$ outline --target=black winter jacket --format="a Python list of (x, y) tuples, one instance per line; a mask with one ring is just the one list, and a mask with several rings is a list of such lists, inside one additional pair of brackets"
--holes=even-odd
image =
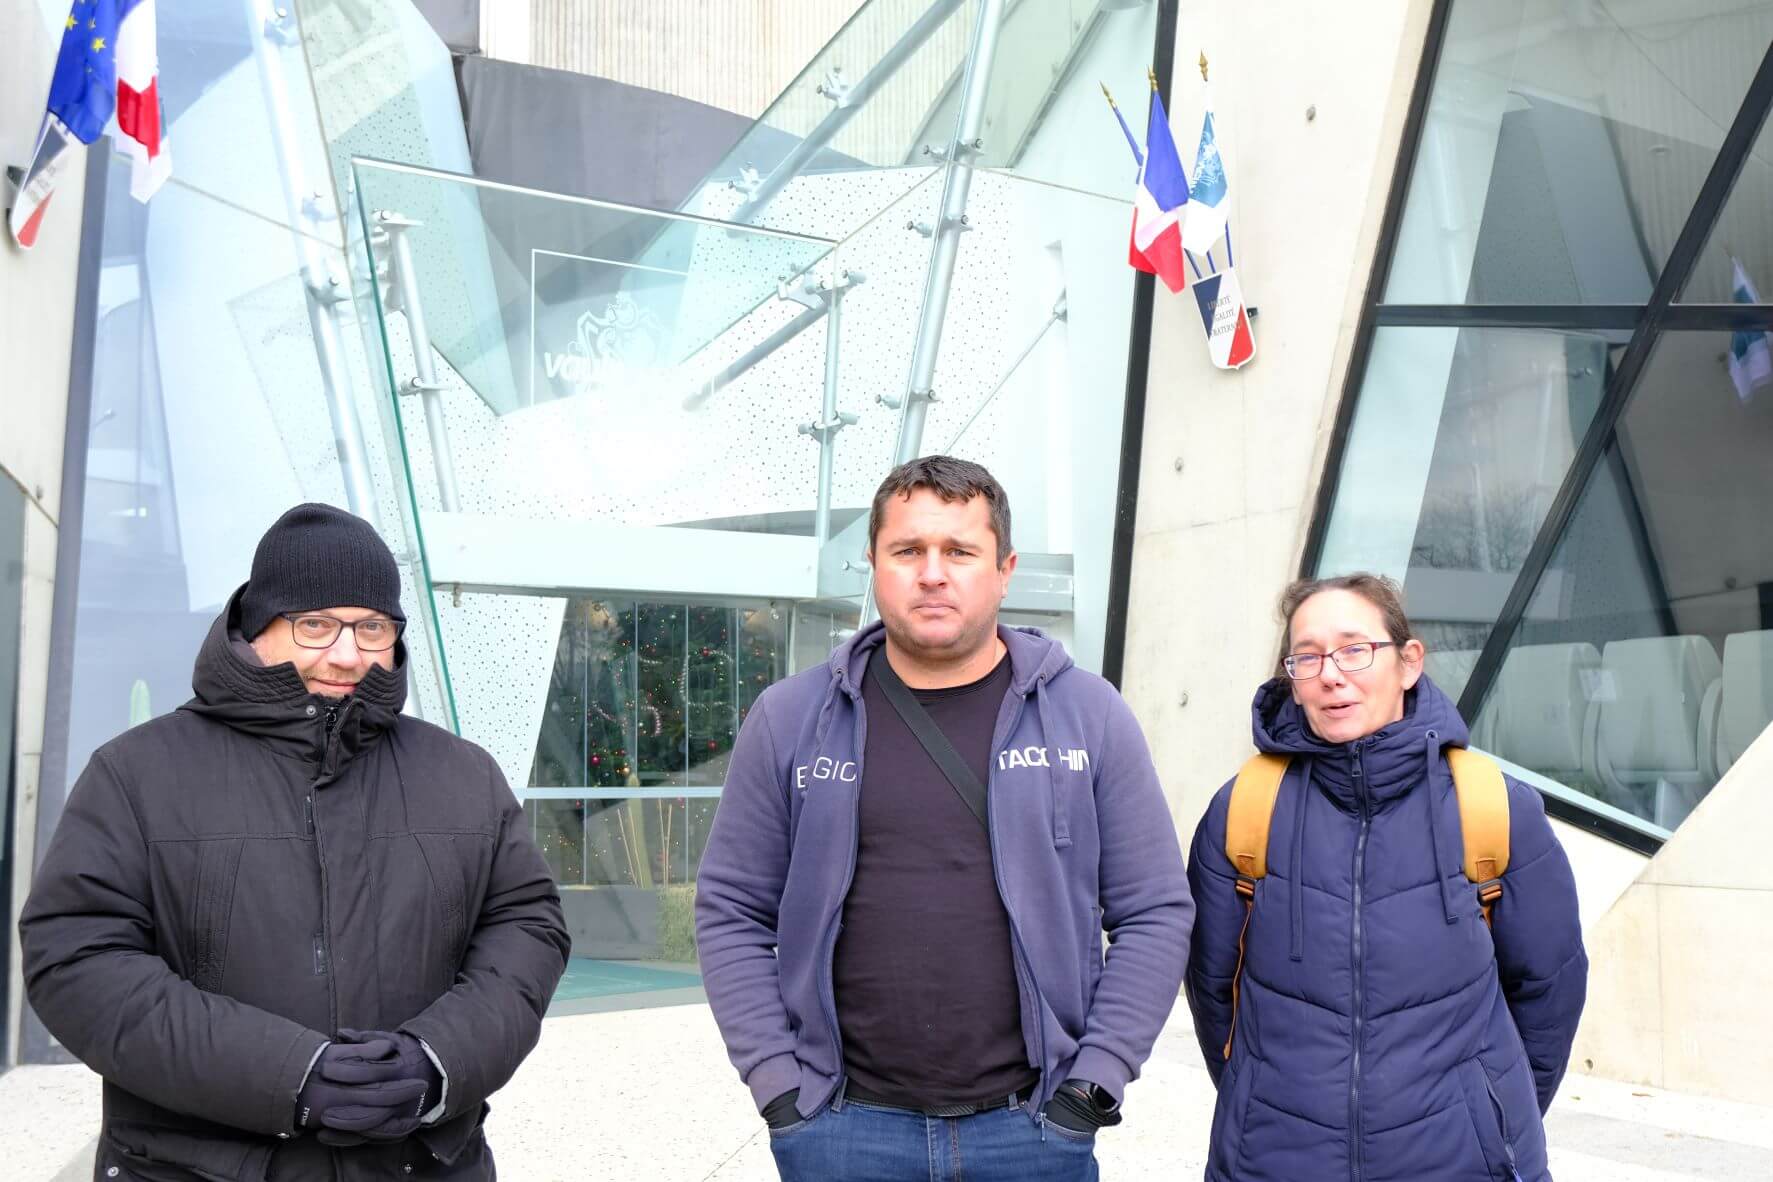
[[(99, 748), (73, 789), (20, 921), (28, 998), (50, 1032), (104, 1078), (103, 1127), (95, 1176), (103, 1182), (354, 1182), (358, 1179), (493, 1179), (493, 1162), (480, 1131), (488, 1096), (506, 1082), (539, 1038), (541, 1020), (569, 949), (557, 891), (500, 770), (481, 748), (399, 712), (405, 698), (404, 650), (393, 673), (374, 667), (326, 725), (329, 700), (307, 694), (292, 665), (261, 666), (230, 629), (238, 593), (211, 630), (195, 664), (193, 701)], [(332, 1150), (294, 1128), (296, 1095), (319, 1048), (341, 1028), (404, 1030), (424, 1040), (444, 1065), (446, 1110), (404, 1142)]]

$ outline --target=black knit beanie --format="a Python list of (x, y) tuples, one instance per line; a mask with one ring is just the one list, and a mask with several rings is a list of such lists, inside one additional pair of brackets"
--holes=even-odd
[(307, 503), (288, 510), (263, 535), (254, 554), (250, 578), (240, 602), (240, 628), (245, 639), (255, 639), (279, 614), (349, 606), (379, 611), (400, 622), (406, 619), (400, 608), (400, 574), (391, 551), (366, 520), (327, 504)]

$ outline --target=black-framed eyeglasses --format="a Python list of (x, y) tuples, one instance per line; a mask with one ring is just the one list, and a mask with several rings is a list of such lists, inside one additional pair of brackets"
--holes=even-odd
[(1344, 645), (1327, 654), (1301, 653), (1285, 656), (1282, 663), (1289, 678), (1296, 680), (1308, 680), (1319, 675), (1326, 655), (1334, 663), (1337, 669), (1345, 673), (1361, 671), (1372, 666), (1377, 649), (1397, 644), (1391, 641), (1359, 641)]
[(402, 623), (383, 617), (371, 617), (352, 622), (322, 613), (281, 613), (282, 617), (290, 622), (295, 643), (301, 647), (311, 649), (327, 649), (336, 643), (343, 630), (348, 627), (353, 631), (356, 648), (366, 652), (381, 652), (392, 648), (399, 638), (403, 629)]

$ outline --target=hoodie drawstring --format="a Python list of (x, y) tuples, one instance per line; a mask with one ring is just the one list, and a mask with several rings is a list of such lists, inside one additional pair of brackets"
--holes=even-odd
[(1049, 790), (1053, 803), (1054, 848), (1067, 848), (1073, 844), (1069, 829), (1069, 819), (1064, 797), (1052, 766), (1058, 750), (1054, 742), (1054, 731), (1050, 720), (1047, 697), (1044, 689), (1046, 681), (1044, 675), (1036, 678), (1034, 693), (1042, 735), (1041, 741), (1046, 747), (1045, 767)]
[(1431, 729), (1424, 736), (1425, 758), (1429, 791), (1427, 795), (1430, 836), (1446, 921), (1450, 925), (1458, 922), (1457, 907), (1443, 845), (1440, 839), (1438, 821), (1441, 805), (1440, 777), (1451, 775), (1446, 772), (1438, 732)]
[(1315, 759), (1304, 760), (1301, 791), (1295, 810), (1292, 838), (1289, 883), (1289, 901), (1291, 928), (1290, 939), (1290, 960), (1297, 962), (1303, 961), (1304, 896), (1303, 885), (1304, 856), (1303, 847), (1306, 813), (1309, 808)]

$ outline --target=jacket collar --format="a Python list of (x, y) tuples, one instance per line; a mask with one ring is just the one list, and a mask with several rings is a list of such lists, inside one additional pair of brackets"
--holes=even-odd
[[(1004, 644), (1011, 662), (1012, 677), (1011, 692), (1024, 697), (1072, 666), (1073, 662), (1063, 645), (1040, 630), (1029, 627), (1011, 627), (999, 624), (996, 633)], [(858, 631), (831, 653), (828, 665), (835, 686), (852, 699), (859, 698), (867, 661), (874, 650), (883, 647), (885, 642), (885, 624), (877, 620)]]
[[(193, 670), (193, 699), (181, 707), (259, 739), (288, 756), (324, 763), (336, 737), (331, 766), (338, 768), (393, 726), (406, 700), (406, 649), (403, 641), (396, 645), (394, 671), (373, 666), (351, 694), (339, 699), (308, 693), (293, 664), (264, 665), (239, 631), (239, 605), (244, 586), (236, 591), (213, 623), (199, 651)], [(328, 727), (328, 708), (336, 712), (333, 725)]]
[(1287, 679), (1276, 677), (1258, 689), (1252, 708), (1254, 742), (1260, 751), (1312, 760), (1312, 782), (1350, 811), (1358, 811), (1364, 798), (1369, 806), (1381, 805), (1404, 795), (1426, 779), (1429, 754), (1450, 746), (1466, 746), (1469, 737), (1467, 727), (1451, 700), (1424, 674), (1405, 695), (1404, 717), (1372, 734), (1346, 743), (1328, 743), (1311, 731), (1302, 708), (1293, 701)]

